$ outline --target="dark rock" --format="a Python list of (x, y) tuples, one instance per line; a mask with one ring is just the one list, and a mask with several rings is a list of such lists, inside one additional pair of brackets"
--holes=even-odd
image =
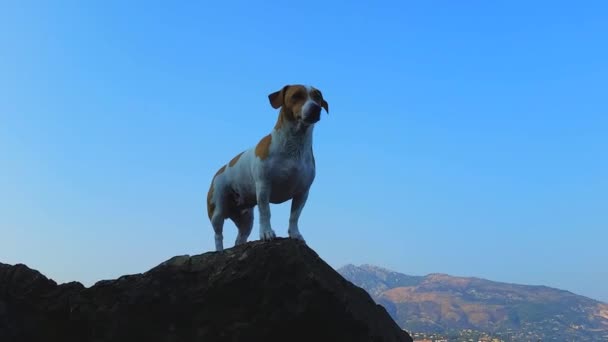
[(411, 337), (397, 326), (382, 306), (376, 304), (366, 292), (343, 278), (305, 244), (291, 239), (279, 239), (266, 243), (257, 241), (226, 250), (222, 253), (211, 252), (194, 256), (177, 256), (142, 274), (123, 276), (115, 280), (101, 281), (87, 289), (77, 282), (59, 285), (24, 265), (0, 265), (0, 341), (176, 341), (412, 341)]

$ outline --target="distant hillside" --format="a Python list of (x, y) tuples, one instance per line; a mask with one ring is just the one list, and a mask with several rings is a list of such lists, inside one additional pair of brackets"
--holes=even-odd
[(608, 341), (608, 305), (573, 293), (544, 286), (532, 286), (503, 283), (476, 278), (455, 277), (443, 274), (432, 274), (425, 276), (411, 276), (370, 265), (355, 266), (347, 265), (337, 270), (347, 279), (368, 291), (376, 301), (384, 306), (398, 323), (409, 331), (422, 332), (446, 332), (465, 329), (473, 329), (490, 332), (515, 332), (519, 335), (536, 336), (544, 341)]

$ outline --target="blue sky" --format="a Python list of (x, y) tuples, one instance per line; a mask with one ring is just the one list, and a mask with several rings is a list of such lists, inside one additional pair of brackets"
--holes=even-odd
[[(411, 274), (444, 273), (518, 283), (551, 285), (608, 302), (608, 157), (608, 107), (606, 94), (608, 86), (607, 6), (603, 3), (542, 2), (351, 2), (182, 2), (19, 2), (0, 4), (0, 263), (25, 263), (60, 282), (77, 280), (87, 284), (125, 274), (142, 272), (177, 254), (198, 254), (214, 249), (212, 230), (205, 213), (205, 196), (212, 176), (222, 164), (269, 132), (278, 114), (268, 104), (267, 95), (288, 83), (312, 84), (322, 90), (331, 108), (314, 130), (317, 176), (299, 226), (308, 243), (331, 265), (371, 263)], [(273, 226), (280, 236), (286, 236), (289, 203), (271, 206)], [(226, 246), (232, 246), (237, 231), (228, 221), (225, 228)], [(257, 220), (251, 237), (258, 239)]]

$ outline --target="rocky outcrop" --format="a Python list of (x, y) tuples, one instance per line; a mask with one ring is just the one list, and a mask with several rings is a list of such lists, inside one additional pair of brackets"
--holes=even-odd
[(100, 281), (88, 289), (76, 282), (59, 285), (24, 265), (0, 265), (0, 341), (216, 341), (411, 341), (411, 337), (397, 326), (382, 306), (376, 304), (366, 292), (343, 278), (305, 244), (291, 239), (277, 239), (271, 242), (253, 242), (226, 250), (222, 253), (212, 252), (194, 256), (177, 256), (142, 274), (124, 276), (114, 280)]

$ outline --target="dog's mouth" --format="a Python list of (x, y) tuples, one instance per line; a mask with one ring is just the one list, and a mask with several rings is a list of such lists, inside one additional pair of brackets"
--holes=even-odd
[(311, 125), (317, 123), (319, 120), (320, 122), (320, 112), (315, 112), (305, 117), (301, 117), (301, 121), (306, 124), (309, 125)]
[(316, 119), (318, 120), (306, 119), (302, 119), (300, 120), (303, 124), (308, 125), (312, 125), (318, 122), (320, 120)]

